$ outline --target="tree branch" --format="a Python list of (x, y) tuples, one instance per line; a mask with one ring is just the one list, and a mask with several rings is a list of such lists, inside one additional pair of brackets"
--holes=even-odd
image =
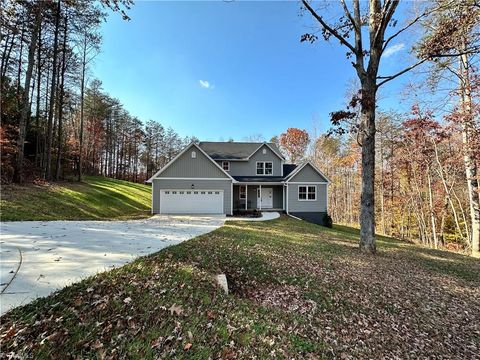
[(383, 46), (382, 51), (383, 52), (391, 41), (403, 32), (410, 28), (412, 26), (424, 17), (428, 15), (428, 14), (429, 13), (425, 12), (418, 16), (414, 19), (407, 25), (392, 35), (385, 41)]
[(377, 79), (384, 79), (384, 80), (377, 84), (377, 88), (389, 81), (390, 81), (407, 72), (413, 69), (427, 61), (427, 59), (423, 59), (412, 65), (393, 75), (389, 76), (378, 76)]
[(347, 47), (353, 54), (357, 55), (357, 52), (355, 48), (341, 35), (333, 28), (326, 23), (321, 16), (317, 14), (315, 10), (311, 7), (307, 0), (302, 0), (302, 2), (305, 7), (311, 14), (321, 25), (323, 28), (339, 40), (341, 44)]
[(346, 15), (352, 24), (356, 33), (360, 31), (360, 28), (359, 28), (360, 24), (358, 24), (359, 26), (357, 26), (356, 22), (352, 16), (346, 4), (345, 0), (341, 0), (342, 5), (344, 9), (344, 11)]
[[(384, 5), (384, 7), (382, 11), (382, 16), (380, 26), (379, 26), (375, 35), (375, 43), (379, 38), (383, 39), (385, 31), (388, 25), (391, 20), (396, 9), (399, 3), (399, 0), (396, 0), (392, 1), (386, 1)], [(382, 47), (380, 54), (380, 56), (383, 51)]]

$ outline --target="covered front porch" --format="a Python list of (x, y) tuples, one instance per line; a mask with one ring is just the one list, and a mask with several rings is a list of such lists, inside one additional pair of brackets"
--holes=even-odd
[(283, 184), (269, 184), (247, 183), (242, 183), (233, 185), (233, 207), (234, 211), (251, 210), (261, 210), (266, 211), (270, 210), (275, 211), (282, 211), (285, 207), (285, 192)]

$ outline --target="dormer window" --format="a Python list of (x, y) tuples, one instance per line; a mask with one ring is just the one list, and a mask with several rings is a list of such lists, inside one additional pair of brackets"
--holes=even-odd
[(191, 158), (196, 158), (196, 151), (192, 151), (191, 154)]
[(226, 171), (229, 171), (230, 169), (230, 162), (228, 161), (222, 161), (222, 169)]
[(256, 165), (256, 175), (272, 175), (273, 173), (273, 163), (271, 162), (257, 162)]

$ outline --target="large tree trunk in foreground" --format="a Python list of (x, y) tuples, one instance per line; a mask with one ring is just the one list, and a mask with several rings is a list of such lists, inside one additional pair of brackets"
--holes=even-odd
[(375, 152), (375, 104), (376, 90), (374, 85), (365, 85), (362, 90), (361, 126), (360, 130), (362, 133), (360, 134), (362, 149), (362, 185), (361, 198), (360, 221), (360, 251), (368, 253), (375, 253), (376, 249), (375, 238)]
[(18, 150), (15, 175), (15, 180), (21, 184), (24, 180), (24, 169), (23, 165), (24, 161), (24, 150), (26, 131), (26, 125), (30, 110), (29, 94), (33, 70), (35, 59), (35, 55), (37, 44), (39, 31), (42, 19), (41, 4), (39, 3), (36, 11), (35, 26), (32, 33), (28, 54), (28, 62), (23, 92), (22, 95), (22, 106), (19, 124), (19, 132), (17, 140), (17, 146)]

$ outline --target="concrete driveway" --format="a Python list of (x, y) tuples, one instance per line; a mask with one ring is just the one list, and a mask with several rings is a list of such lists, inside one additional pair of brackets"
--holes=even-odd
[(200, 216), (162, 216), (158, 215), (148, 219), (132, 221), (47, 221), (11, 222), (0, 223), (0, 290), (0, 315), (12, 308), (27, 303), (39, 297), (46, 296), (55, 291), (89, 276), (124, 264), (131, 261), (137, 257), (156, 252), (164, 248), (214, 230), (223, 225), (225, 219), (224, 215)]

